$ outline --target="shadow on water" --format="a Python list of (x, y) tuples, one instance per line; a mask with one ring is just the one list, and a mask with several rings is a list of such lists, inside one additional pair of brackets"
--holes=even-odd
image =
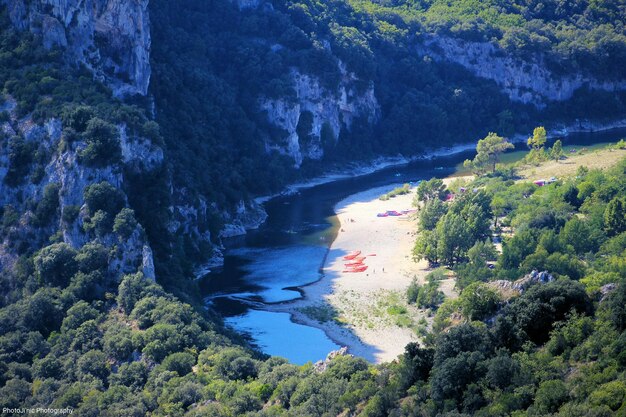
[[(443, 177), (453, 173), (457, 164), (473, 156), (475, 152), (467, 151), (414, 162), (403, 166), (392, 167), (364, 176), (344, 179), (302, 190), (295, 195), (281, 196), (268, 201), (264, 206), (269, 216), (265, 224), (244, 236), (227, 240), (224, 266), (209, 274), (199, 281), (201, 291), (207, 302), (237, 330), (248, 332), (265, 352), (285, 357), (297, 363), (308, 360), (322, 359), (329, 346), (337, 346), (322, 331), (291, 322), (287, 314), (263, 311), (263, 304), (285, 302), (302, 297), (301, 288), (322, 279), (333, 281), (337, 277), (323, 276), (322, 269), (326, 256), (340, 256), (329, 252), (328, 248), (336, 236), (340, 225), (332, 208), (336, 203), (353, 194), (380, 186), (395, 186), (435, 177)], [(626, 135), (626, 128), (590, 134), (573, 134), (562, 140), (565, 146), (583, 146), (617, 141)], [(372, 361), (375, 353), (373, 346), (370, 355), (364, 345), (363, 356)], [(526, 150), (525, 144), (517, 144), (515, 151)]]

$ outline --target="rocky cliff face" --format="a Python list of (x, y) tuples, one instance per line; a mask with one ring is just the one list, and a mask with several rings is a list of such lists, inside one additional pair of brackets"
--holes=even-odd
[[(359, 91), (356, 84), (357, 80), (354, 74), (348, 72), (340, 62), (339, 69), (342, 75), (342, 79), (337, 89), (333, 91), (323, 87), (317, 78), (294, 69), (291, 74), (296, 94), (295, 99), (275, 99), (261, 98), (259, 102), (260, 108), (266, 112), (268, 122), (283, 130), (284, 134), (279, 140), (266, 140), (267, 151), (277, 151), (293, 158), (295, 167), (299, 167), (304, 159), (320, 159), (323, 155), (324, 141), (337, 141), (342, 130), (350, 128), (354, 118), (363, 117), (371, 124), (375, 123), (380, 116), (380, 107), (374, 94), (374, 86), (370, 85), (365, 91)], [(309, 119), (305, 124), (303, 118)]]
[(495, 81), (501, 88), (503, 92), (509, 96), (511, 100), (534, 105), (539, 108), (543, 108), (550, 101), (563, 101), (571, 98), (575, 91), (584, 86), (597, 90), (613, 91), (626, 90), (626, 80), (602, 81), (590, 76), (582, 74), (556, 75), (547, 68), (542, 57), (537, 55), (532, 61), (525, 61), (511, 56), (493, 44), (486, 42), (471, 42), (443, 36), (430, 36), (417, 48), (418, 53), (429, 56), (437, 60), (451, 61), (461, 65), (477, 76)]
[(64, 52), (68, 62), (72, 65), (83, 64), (93, 72), (96, 77), (111, 87), (116, 96), (139, 94), (143, 95), (147, 93), (150, 77), (149, 53), (150, 49), (150, 27), (148, 13), (148, 0), (0, 0), (0, 4), (7, 6), (10, 19), (15, 27), (21, 30), (28, 30), (41, 37), (46, 48), (60, 47)]
[[(110, 231), (96, 235), (86, 227), (90, 216), (84, 201), (84, 191), (89, 185), (105, 181), (122, 192), (125, 180), (123, 172), (125, 168), (133, 172), (148, 171), (159, 167), (163, 160), (162, 150), (144, 138), (128, 135), (124, 124), (117, 125), (122, 151), (122, 163), (99, 168), (85, 166), (78, 161), (78, 153), (85, 144), (79, 141), (68, 144), (65, 140), (60, 119), (52, 118), (38, 125), (28, 116), (19, 119), (15, 112), (16, 104), (10, 96), (0, 108), (0, 112), (7, 111), (10, 119), (0, 124), (0, 207), (20, 216), (9, 228), (4, 241), (0, 242), (0, 267), (10, 267), (17, 261), (20, 243), (34, 248), (50, 244), (49, 237), (53, 236), (55, 241), (62, 241), (77, 249), (94, 240), (109, 249), (109, 271), (112, 279), (117, 279), (124, 274), (140, 271), (153, 280), (155, 276), (152, 252), (142, 227), (138, 223), (125, 237)], [(35, 149), (43, 168), (39, 175), (35, 175), (37, 167), (29, 166), (22, 181), (15, 183), (7, 180), (11, 167), (11, 152), (15, 152), (8, 141), (20, 138), (26, 146)], [(54, 187), (57, 191), (50, 203), (53, 208), (52, 216), (45, 224), (37, 223), (36, 214), (39, 205), (49, 187)], [(66, 216), (71, 211), (75, 211), (75, 216)]]

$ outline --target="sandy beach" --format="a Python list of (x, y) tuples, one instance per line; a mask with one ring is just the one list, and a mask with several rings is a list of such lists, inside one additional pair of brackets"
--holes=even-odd
[[(408, 194), (382, 201), (379, 197), (393, 188), (388, 186), (369, 190), (351, 196), (335, 205), (335, 209), (340, 225), (339, 233), (332, 244), (324, 266), (324, 277), (316, 283), (303, 287), (304, 297), (293, 302), (270, 306), (267, 310), (289, 312), (294, 321), (322, 329), (335, 342), (349, 348), (349, 352), (373, 362), (378, 363), (392, 360), (402, 353), (406, 344), (419, 340), (415, 331), (407, 320), (425, 316), (425, 312), (406, 304), (405, 290), (416, 276), (421, 282), (429, 271), (426, 262), (415, 263), (411, 255), (417, 229), (417, 220), (414, 212), (399, 216), (377, 217), (377, 214), (391, 210), (401, 211), (413, 209), (414, 189)], [(367, 270), (359, 273), (346, 272), (344, 256), (359, 249)], [(404, 314), (397, 315), (397, 308), (405, 310)]]

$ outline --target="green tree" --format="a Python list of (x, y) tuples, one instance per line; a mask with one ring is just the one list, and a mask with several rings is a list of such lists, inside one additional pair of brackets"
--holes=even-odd
[(578, 218), (578, 217), (574, 217), (568, 221), (560, 232), (559, 236), (562, 246), (570, 245), (573, 247), (577, 254), (583, 254), (589, 252), (593, 252), (597, 251), (603, 235), (602, 230), (596, 230), (585, 221)]
[(40, 281), (55, 286), (66, 286), (71, 278), (77, 270), (77, 263), (75, 259), (76, 252), (72, 247), (65, 243), (55, 243), (40, 250), (34, 258), (35, 271)]
[(528, 138), (527, 145), (532, 149), (540, 150), (545, 144), (547, 139), (547, 134), (546, 129), (542, 126), (540, 126), (535, 128), (533, 132), (533, 136)]
[(92, 307), (85, 301), (81, 300), (72, 306), (67, 312), (67, 314), (62, 323), (62, 330), (65, 331), (76, 329), (83, 323), (89, 320), (95, 320), (98, 316), (98, 311)]
[(93, 108), (88, 106), (82, 105), (78, 106), (65, 109), (62, 115), (63, 122), (65, 126), (73, 129), (77, 132), (82, 133), (87, 129), (88, 124), (91, 119), (95, 117), (95, 112)]
[(177, 373), (181, 376), (183, 376), (191, 372), (193, 367), (196, 363), (196, 358), (191, 354), (187, 352), (177, 352), (168, 356), (164, 359), (162, 363), (163, 367), (169, 371), (173, 371)]
[(56, 214), (59, 206), (59, 193), (60, 187), (56, 182), (45, 185), (42, 198), (37, 205), (35, 212), (36, 224), (39, 226), (47, 226)]
[(472, 236), (468, 224), (457, 214), (449, 212), (438, 222), (435, 231), (437, 242), (437, 256), (442, 263), (452, 265), (465, 257), (468, 249), (472, 246)]
[(148, 279), (144, 277), (142, 273), (133, 274), (124, 276), (119, 286), (117, 300), (118, 305), (129, 315), (138, 301), (149, 294), (160, 295), (163, 293), (158, 286)]
[(470, 320), (484, 320), (494, 313), (499, 304), (500, 298), (496, 292), (485, 284), (480, 282), (476, 282), (469, 285), (464, 289), (459, 298), (463, 315)]
[(83, 197), (91, 213), (93, 214), (99, 210), (106, 212), (109, 216), (114, 216), (123, 208), (125, 201), (123, 193), (108, 182), (106, 180), (101, 182), (92, 184), (86, 187), (83, 192)]
[(485, 138), (478, 141), (476, 149), (477, 153), (476, 157), (472, 161), (468, 160), (464, 161), (464, 166), (468, 167), (478, 174), (484, 173), (487, 169), (491, 169), (492, 172), (495, 172), (497, 162), (499, 161), (499, 155), (509, 149), (513, 149), (514, 145), (510, 143), (503, 138), (492, 132), (490, 132)]
[(88, 122), (84, 136), (86, 145), (79, 153), (79, 160), (89, 166), (103, 167), (121, 161), (121, 149), (118, 132), (116, 127), (110, 123), (98, 118), (93, 118)]
[(87, 232), (93, 231), (97, 237), (102, 238), (112, 230), (112, 220), (110, 215), (106, 212), (102, 210), (97, 210), (90, 218), (86, 219), (83, 225), (83, 229)]
[(81, 357), (80, 358), (77, 363), (79, 375), (83, 377), (89, 375), (104, 380), (106, 379), (110, 372), (110, 366), (104, 353), (99, 350), (90, 350)]
[(485, 241), (478, 241), (469, 249), (467, 254), (470, 262), (478, 266), (484, 266), (488, 261), (492, 261), (496, 260), (498, 254), (495, 247), (489, 239)]
[(425, 259), (432, 264), (437, 263), (439, 259), (438, 255), (437, 246), (437, 235), (435, 231), (423, 230), (419, 235), (417, 239), (413, 250), (413, 254), (416, 260), (420, 260)]
[(614, 197), (608, 204), (604, 212), (604, 226), (608, 236), (614, 236), (623, 232), (626, 231), (626, 200), (622, 197)]
[(419, 214), (419, 225), (422, 230), (433, 230), (439, 220), (447, 211), (447, 207), (445, 203), (437, 198), (432, 200), (427, 201), (422, 209)]
[(568, 399), (568, 390), (564, 383), (560, 380), (549, 380), (541, 383), (535, 397), (534, 407), (539, 415), (545, 415), (556, 412), (561, 405)]
[(552, 147), (550, 151), (550, 157), (556, 161), (557, 162), (562, 158), (564, 154), (563, 151), (562, 144), (561, 140), (557, 140)]
[(134, 210), (127, 208), (123, 208), (116, 216), (114, 220), (113, 227), (113, 231), (125, 240), (133, 233), (137, 226), (137, 220), (135, 219)]
[(446, 187), (442, 180), (437, 178), (431, 178), (430, 180), (421, 182), (416, 189), (416, 195), (415, 206), (419, 202), (425, 203), (432, 200), (437, 199), (443, 199), (447, 193)]
[(89, 242), (81, 248), (75, 258), (78, 264), (78, 269), (84, 273), (89, 273), (93, 271), (105, 271), (108, 265), (109, 250), (102, 244), (95, 242)]

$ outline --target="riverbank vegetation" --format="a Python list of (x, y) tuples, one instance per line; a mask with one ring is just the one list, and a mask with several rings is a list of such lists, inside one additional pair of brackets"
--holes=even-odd
[(390, 191), (380, 196), (379, 199), (385, 201), (395, 197), (399, 195), (404, 195), (410, 193), (410, 184), (406, 183), (399, 187), (397, 187)]

